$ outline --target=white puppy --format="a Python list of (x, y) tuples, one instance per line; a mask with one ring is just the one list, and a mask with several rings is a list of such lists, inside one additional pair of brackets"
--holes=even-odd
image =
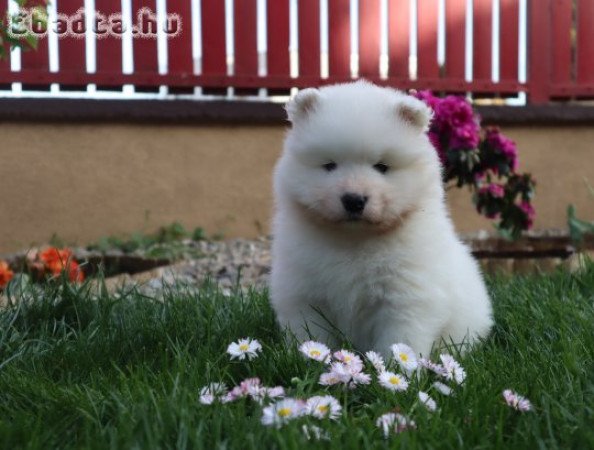
[(281, 326), (286, 326), (301, 340), (310, 336), (335, 346), (343, 334), (361, 351), (374, 349), (388, 356), (390, 345), (401, 341), (408, 344), (417, 352), (428, 356), (433, 346), (445, 343), (466, 344), (488, 334), (492, 324), (491, 303), (477, 264), (457, 237), (445, 206), (439, 159), (425, 134), (432, 115), (430, 109), (420, 101), (395, 90), (361, 82), (302, 90), (286, 107), (292, 125), (274, 175), (276, 210), (274, 219), (271, 300)]

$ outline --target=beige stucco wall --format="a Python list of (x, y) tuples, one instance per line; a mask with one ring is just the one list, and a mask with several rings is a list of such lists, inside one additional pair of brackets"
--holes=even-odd
[[(270, 187), (272, 169), (281, 147), (284, 131), (282, 126), (170, 126), (115, 124), (72, 125), (62, 124), (2, 123), (0, 127), (0, 254), (47, 241), (54, 232), (68, 243), (87, 243), (105, 235), (147, 230), (179, 220), (189, 228), (202, 225), (209, 233), (221, 232), (226, 236), (255, 236), (268, 231), (272, 200)], [(537, 211), (536, 228), (564, 227), (567, 203), (575, 203), (581, 217), (594, 220), (594, 197), (589, 193), (584, 180), (594, 185), (594, 127), (545, 128), (532, 126), (523, 128), (507, 127), (504, 131), (519, 144), (522, 169), (533, 173), (539, 182), (535, 204)], [(491, 230), (491, 224), (474, 213), (468, 191), (452, 190), (448, 196), (459, 231)]]

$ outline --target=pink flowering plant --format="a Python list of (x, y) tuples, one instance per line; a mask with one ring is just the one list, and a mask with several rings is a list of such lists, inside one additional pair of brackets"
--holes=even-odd
[(479, 118), (468, 101), (463, 97), (450, 95), (443, 98), (436, 97), (429, 91), (417, 92), (417, 97), (425, 102), (435, 113), (428, 133), (430, 139), (438, 154), (443, 167), (444, 182), (459, 187), (468, 186), (473, 194), (473, 200), (479, 213), (492, 220), (497, 220), (496, 227), (505, 237), (515, 238), (532, 227), (535, 214), (531, 201), (534, 191), (535, 183), (530, 174), (518, 173), (518, 152), (515, 142), (503, 135), (497, 127), (481, 128)]

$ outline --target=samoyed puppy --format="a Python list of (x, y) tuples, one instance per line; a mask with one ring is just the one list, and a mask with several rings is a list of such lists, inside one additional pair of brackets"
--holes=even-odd
[(279, 322), (301, 340), (312, 338), (334, 346), (347, 337), (359, 351), (376, 350), (387, 356), (393, 343), (404, 342), (418, 353), (428, 357), (432, 349), (445, 343), (465, 346), (488, 334), (492, 324), (491, 303), (478, 266), (465, 245), (458, 239), (444, 202), (440, 162), (426, 134), (432, 112), (423, 102), (396, 90), (360, 81), (301, 91), (287, 105), (288, 118), (292, 124), (274, 174), (275, 213), (273, 225), (271, 300)]

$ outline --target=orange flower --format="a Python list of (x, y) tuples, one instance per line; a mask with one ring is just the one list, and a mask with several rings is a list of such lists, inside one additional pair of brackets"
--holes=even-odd
[(54, 247), (50, 247), (39, 253), (39, 258), (44, 264), (46, 270), (50, 272), (54, 276), (59, 276), (64, 271), (66, 271), (71, 282), (82, 282), (84, 279), (84, 274), (77, 263), (72, 256), (72, 252), (68, 249), (59, 249)]
[(68, 276), (70, 281), (73, 282), (82, 283), (84, 280), (84, 274), (79, 265), (76, 261), (72, 260), (69, 265), (68, 270)]
[(72, 252), (67, 249), (58, 249), (54, 247), (50, 247), (39, 253), (39, 257), (46, 267), (52, 274), (56, 275), (60, 273), (67, 267), (68, 263), (72, 256)]
[(14, 276), (14, 272), (9, 268), (8, 264), (4, 261), (0, 261), (0, 288), (4, 288)]

